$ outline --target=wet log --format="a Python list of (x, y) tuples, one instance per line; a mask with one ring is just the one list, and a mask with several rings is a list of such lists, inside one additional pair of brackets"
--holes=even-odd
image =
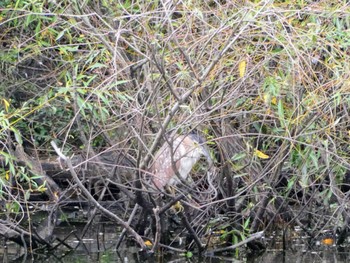
[[(125, 183), (132, 182), (135, 175), (134, 164), (121, 153), (116, 151), (110, 151), (108, 152), (100, 153), (95, 156), (88, 158), (81, 155), (77, 155), (71, 158), (72, 164), (76, 171), (80, 180), (91, 185), (92, 188), (104, 188), (109, 182), (113, 182), (112, 188), (123, 187)], [(36, 180), (38, 185), (45, 183), (47, 190), (45, 193), (51, 201), (57, 200), (63, 191), (71, 185), (70, 182), (73, 181), (72, 176), (68, 168), (63, 161), (58, 158), (54, 159), (50, 159), (46, 157), (39, 159), (33, 158), (23, 150), (22, 146), (18, 146), (12, 155), (16, 158), (17, 165), (24, 167), (34, 175), (40, 175)], [(0, 157), (0, 167), (8, 170), (8, 166), (4, 158)], [(39, 201), (42, 197), (35, 197), (36, 193), (30, 195)], [(97, 193), (98, 189), (91, 189)]]
[(96, 208), (98, 209), (108, 217), (113, 220), (120, 224), (131, 236), (135, 238), (136, 241), (143, 250), (147, 250), (147, 247), (144, 242), (141, 236), (126, 222), (120, 217), (116, 215), (107, 209), (106, 209), (99, 204), (85, 187), (80, 180), (76, 172), (75, 171), (73, 166), (71, 160), (64, 155), (63, 154), (57, 146), (54, 141), (51, 141), (51, 144), (54, 149), (60, 158), (61, 158), (65, 161), (74, 180), (80, 189), (83, 193)]
[(41, 163), (36, 160), (29, 157), (25, 152), (22, 146), (21, 145), (17, 145), (16, 149), (13, 155), (15, 156), (18, 162), (19, 162), (30, 170), (36, 177), (35, 181), (40, 185), (45, 185), (46, 187), (45, 193), (49, 196), (50, 200), (58, 200), (58, 198), (61, 192), (60, 188), (53, 179), (46, 175), (46, 173), (42, 168)]
[(0, 220), (0, 231), (1, 235), (25, 248), (29, 248), (29, 247), (34, 249), (40, 246), (40, 245), (44, 245), (48, 247), (51, 247), (50, 243), (47, 242), (36, 235), (36, 234), (28, 232), (19, 226), (9, 222), (8, 221)]

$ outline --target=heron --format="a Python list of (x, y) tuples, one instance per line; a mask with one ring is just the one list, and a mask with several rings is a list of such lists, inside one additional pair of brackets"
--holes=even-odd
[[(203, 155), (205, 157), (209, 166), (212, 166), (212, 160), (206, 146), (203, 138), (197, 134), (193, 133), (186, 135), (178, 135), (171, 143), (166, 142), (155, 155), (154, 162), (151, 167), (152, 180), (155, 187), (162, 191), (167, 187), (176, 186), (182, 181), (180, 179), (187, 180), (193, 167)], [(181, 179), (177, 176), (181, 176)]]

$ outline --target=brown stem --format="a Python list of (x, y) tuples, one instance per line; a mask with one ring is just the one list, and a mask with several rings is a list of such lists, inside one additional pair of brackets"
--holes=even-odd
[(198, 248), (200, 254), (204, 249), (204, 247), (202, 243), (194, 230), (190, 224), (184, 212), (180, 211), (179, 214), (179, 215), (181, 218), (182, 223), (184, 224), (186, 228), (189, 232), (189, 233), (195, 242)]
[(153, 208), (153, 212), (155, 217), (156, 229), (155, 237), (154, 239), (154, 243), (151, 252), (155, 252), (155, 251), (158, 247), (160, 239), (161, 233), (160, 219), (159, 212), (159, 207), (155, 207), (157, 208)]

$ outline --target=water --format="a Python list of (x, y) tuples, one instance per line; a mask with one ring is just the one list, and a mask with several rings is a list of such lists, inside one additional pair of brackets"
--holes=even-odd
[(159, 253), (155, 255), (151, 256), (141, 252), (138, 247), (126, 245), (129, 242), (123, 242), (123, 246), (116, 250), (116, 244), (120, 230), (114, 225), (110, 223), (99, 223), (89, 228), (83, 239), (79, 240), (84, 228), (84, 224), (64, 225), (60, 226), (55, 229), (55, 235), (61, 239), (68, 237), (66, 244), (76, 249), (69, 251), (66, 247), (62, 245), (57, 249), (53, 251), (45, 251), (40, 253), (36, 253), (34, 258), (29, 255), (25, 256), (24, 250), (15, 244), (10, 242), (0, 248), (0, 257), (3, 262), (48, 262), (52, 263), (59, 262), (76, 262), (93, 263), (100, 262), (104, 263), (115, 262), (129, 263), (148, 262), (209, 262), (213, 263), (220, 262), (240, 262), (263, 263), (320, 262), (336, 262), (341, 263), (350, 262), (350, 254), (348, 248), (338, 248), (334, 246), (330, 246), (318, 245), (311, 248), (305, 244), (305, 240), (300, 238), (294, 239), (285, 252), (283, 252), (281, 243), (277, 236), (271, 236), (264, 241), (272, 246), (261, 255), (251, 254), (247, 255), (240, 252), (241, 254), (229, 253), (202, 258), (198, 258), (195, 254), (190, 259), (183, 254), (171, 252), (165, 254)]

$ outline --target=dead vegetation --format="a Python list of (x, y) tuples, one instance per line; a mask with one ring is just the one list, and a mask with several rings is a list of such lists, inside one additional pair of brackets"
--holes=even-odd
[[(237, 2), (230, 1), (86, 1), (80, 4), (72, 3), (38, 1), (34, 3), (0, 5), (1, 82), (2, 106), (0, 114), (2, 167), (1, 172), (1, 197), (4, 207), (1, 217), (3, 227), (25, 226), (25, 220), (31, 215), (25, 208), (39, 192), (57, 211), (68, 200), (88, 201), (96, 210), (125, 228), (129, 237), (133, 237), (140, 247), (154, 251), (160, 248), (217, 252), (217, 247), (236, 248), (234, 244), (251, 237), (260, 237), (259, 232), (278, 228), (284, 230), (298, 226), (314, 239), (326, 231), (337, 237), (338, 246), (345, 242), (348, 231), (349, 159), (348, 155), (349, 121), (349, 8), (346, 2), (293, 3), (286, 1)], [(186, 134), (197, 130), (205, 139), (215, 165), (215, 179), (207, 181), (205, 162), (200, 161), (192, 172), (193, 180), (177, 187), (172, 194), (157, 191), (147, 180), (156, 150), (175, 134)], [(21, 145), (34, 161), (15, 156), (15, 144)], [(111, 200), (122, 208), (119, 215), (101, 204)], [(265, 245), (257, 239), (249, 240), (248, 245), (251, 249), (259, 249)], [(49, 156), (57, 159), (57, 153), (61, 153), (61, 161), (49, 164), (42, 159)], [(50, 144), (54, 140), (61, 150), (54, 151)], [(182, 206), (177, 212), (172, 210), (179, 200)], [(42, 240), (49, 238), (52, 232), (48, 231)], [(186, 236), (186, 243), (175, 242)], [(34, 240), (23, 242), (30, 247)], [(174, 230), (172, 235), (167, 234), (169, 228)], [(36, 233), (23, 229), (35, 237)], [(123, 240), (123, 233), (116, 247)]]

